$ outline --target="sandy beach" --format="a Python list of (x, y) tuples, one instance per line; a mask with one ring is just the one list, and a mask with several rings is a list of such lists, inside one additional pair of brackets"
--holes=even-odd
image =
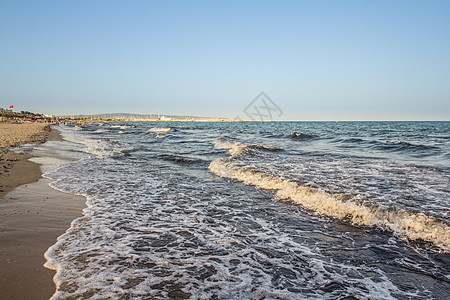
[(29, 161), (30, 156), (21, 154), (8, 150), (8, 148), (14, 147), (28, 143), (42, 143), (48, 140), (62, 140), (59, 134), (55, 131), (50, 130), (49, 124), (40, 123), (10, 124), (4, 123), (0, 125), (0, 198), (16, 187), (20, 185), (37, 181), (41, 174), (39, 166)]
[(63, 141), (57, 130), (51, 130), (48, 124), (36, 123), (28, 123), (24, 124), (0, 124), (0, 269), (0, 299), (49, 299), (56, 289), (53, 281), (54, 271), (42, 267), (45, 262), (44, 254), (48, 247), (56, 242), (56, 238), (67, 230), (70, 226), (71, 221), (81, 215), (81, 211), (84, 206), (84, 198), (58, 192), (49, 187), (50, 180), (41, 178), (41, 169), (39, 164), (29, 161), (31, 156), (12, 152), (8, 148), (27, 143), (42, 143), (46, 141)]

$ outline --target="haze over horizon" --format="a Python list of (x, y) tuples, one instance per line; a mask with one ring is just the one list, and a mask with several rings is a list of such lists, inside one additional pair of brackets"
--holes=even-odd
[(0, 1), (0, 8), (0, 108), (14, 105), (16, 110), (27, 110), (58, 115), (110, 113), (163, 114), (235, 118), (246, 118), (245, 109), (263, 90), (282, 112), (281, 116), (274, 116), (274, 120), (450, 120), (450, 1), (379, 1), (373, 2), (351, 1)]

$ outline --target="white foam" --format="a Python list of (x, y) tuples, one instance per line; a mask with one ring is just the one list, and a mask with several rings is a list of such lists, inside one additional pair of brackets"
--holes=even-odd
[(244, 154), (248, 154), (252, 149), (258, 149), (272, 151), (280, 151), (281, 149), (275, 147), (257, 144), (245, 144), (237, 142), (232, 142), (227, 140), (221, 139), (219, 139), (213, 142), (214, 146), (215, 149), (219, 149), (228, 150), (229, 154), (232, 156), (236, 156)]
[(111, 128), (127, 129), (135, 128), (137, 126), (125, 125), (112, 125)]
[(171, 131), (172, 128), (170, 127), (155, 127), (151, 128), (147, 131), (152, 132), (167, 132)]
[(102, 129), (98, 129), (93, 132), (95, 133), (104, 133), (109, 131), (106, 129), (100, 128)]
[[(88, 137), (86, 133), (80, 132), (78, 131), (83, 129), (82, 128), (63, 126), (63, 125), (59, 128), (64, 139), (65, 140), (79, 144), (81, 144), (86, 147), (82, 150), (86, 153), (94, 155), (96, 157), (102, 158), (113, 157), (119, 157), (124, 155), (129, 152), (133, 151), (133, 147), (124, 142), (105, 139), (95, 139)], [(104, 132), (109, 131), (104, 129), (99, 129), (93, 132)], [(114, 125), (120, 128), (122, 127), (127, 128), (133, 128), (133, 126), (124, 126)]]
[(86, 145), (85, 152), (92, 154), (100, 158), (112, 157), (116, 157), (123, 156), (127, 151), (131, 151), (133, 149), (124, 143), (107, 140), (95, 140), (86, 138), (80, 141)]
[(247, 149), (246, 145), (236, 142), (231, 142), (224, 140), (218, 140), (214, 142), (214, 148), (217, 149), (221, 149), (228, 150), (228, 151), (231, 156), (235, 156), (243, 153), (248, 150)]
[(400, 236), (405, 236), (413, 240), (422, 240), (434, 243), (438, 247), (448, 252), (450, 251), (450, 227), (442, 221), (421, 213), (416, 214), (402, 210), (390, 210), (374, 207), (368, 207), (351, 200), (344, 201), (335, 196), (318, 189), (309, 188), (283, 178), (271, 175), (258, 170), (252, 166), (242, 166), (236, 163), (223, 158), (219, 158), (210, 163), (209, 170), (219, 176), (229, 178), (243, 182), (244, 184), (251, 185), (261, 188), (275, 190), (277, 198), (282, 199), (290, 200), (318, 214), (324, 215), (350, 221), (353, 225), (373, 226), (377, 226), (381, 228), (390, 230)]

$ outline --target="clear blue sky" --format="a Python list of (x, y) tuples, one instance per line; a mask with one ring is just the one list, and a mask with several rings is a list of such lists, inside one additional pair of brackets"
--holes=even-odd
[(450, 120), (450, 1), (320, 1), (187, 1), (46, 1), (0, 0), (0, 107), (14, 104), (17, 110), (29, 110), (52, 114), (102, 113), (109, 112), (154, 113), (205, 116), (244, 117), (243, 109), (263, 90), (284, 112), (280, 119), (317, 120)]

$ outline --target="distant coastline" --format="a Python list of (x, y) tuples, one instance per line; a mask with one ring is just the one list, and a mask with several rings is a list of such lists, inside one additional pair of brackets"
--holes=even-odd
[(108, 114), (80, 115), (67, 115), (60, 117), (70, 121), (76, 120), (77, 121), (85, 121), (118, 122), (244, 122), (249, 121), (236, 118), (222, 118), (206, 117), (184, 116), (169, 115), (151, 114), (141, 114), (119, 113), (112, 113)]

